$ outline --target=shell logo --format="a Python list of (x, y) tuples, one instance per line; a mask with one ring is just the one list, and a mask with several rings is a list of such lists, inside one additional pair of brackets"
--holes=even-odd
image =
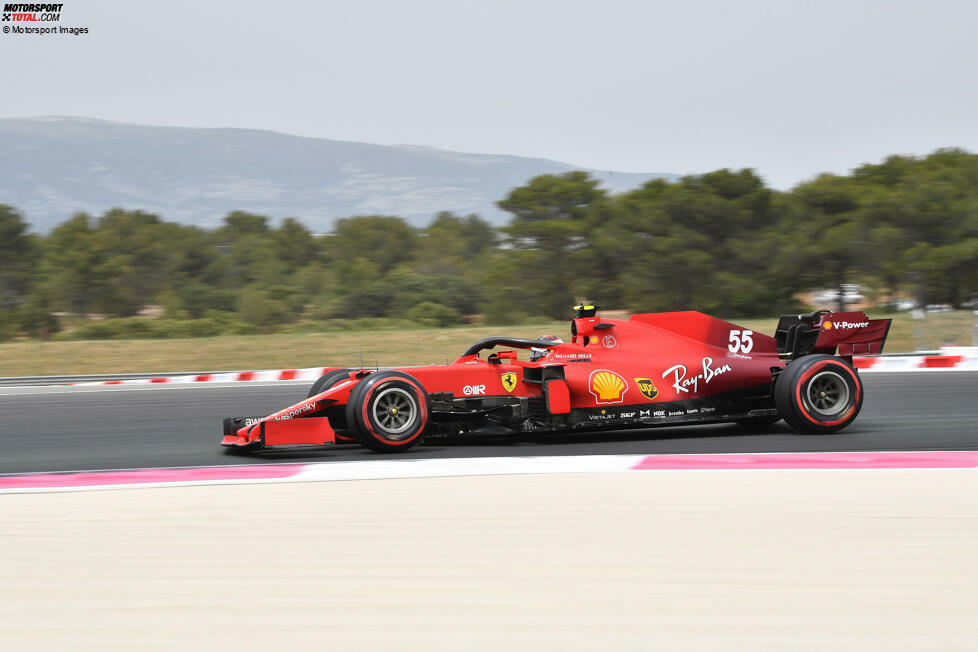
[(834, 327), (831, 321), (826, 321), (824, 324), (824, 329), (826, 330), (830, 330)]
[(624, 399), (624, 395), (628, 388), (626, 380), (616, 373), (608, 370), (596, 370), (591, 373), (589, 380), (589, 391), (595, 398), (596, 404), (609, 404), (622, 403)]

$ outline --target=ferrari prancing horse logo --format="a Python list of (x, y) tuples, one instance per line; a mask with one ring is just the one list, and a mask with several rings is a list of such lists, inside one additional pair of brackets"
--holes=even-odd
[(506, 391), (512, 393), (517, 385), (517, 374), (514, 372), (509, 372), (501, 374), (501, 382), (503, 386)]

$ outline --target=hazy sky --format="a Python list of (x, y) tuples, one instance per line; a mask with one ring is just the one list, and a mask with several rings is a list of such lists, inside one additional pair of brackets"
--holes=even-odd
[(463, 151), (538, 156), (601, 169), (642, 172), (699, 173), (722, 167), (753, 167), (775, 187), (787, 188), (822, 171), (841, 172), (892, 153), (925, 154), (938, 147), (957, 146), (978, 152), (978, 2), (788, 2), (603, 0), (599, 2), (464, 0), (305, 2), (233, 1), (101, 2), (93, 0), (65, 0), (60, 26), (87, 26), (92, 33), (80, 37), (1, 34), (0, 116), (73, 115), (161, 125), (264, 128), (302, 135), (388, 144), (409, 143)]

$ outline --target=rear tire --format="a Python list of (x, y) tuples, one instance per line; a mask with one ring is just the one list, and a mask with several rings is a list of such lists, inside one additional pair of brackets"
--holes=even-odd
[(791, 427), (801, 432), (812, 434), (828, 434), (845, 428), (855, 419), (861, 409), (863, 401), (863, 385), (855, 369), (838, 357), (826, 355), (808, 355), (790, 362), (778, 378), (774, 390), (774, 397), (779, 414)]
[(413, 376), (397, 371), (380, 371), (365, 377), (352, 391), (346, 408), (347, 424), (359, 444), (377, 452), (394, 452), (405, 451), (420, 442), (429, 422), (429, 409), (426, 390)]

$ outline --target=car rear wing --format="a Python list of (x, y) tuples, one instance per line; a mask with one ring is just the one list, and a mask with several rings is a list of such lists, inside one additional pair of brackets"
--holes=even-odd
[(870, 355), (882, 353), (891, 323), (891, 319), (870, 319), (861, 311), (832, 313), (826, 309), (800, 315), (787, 315), (780, 318), (775, 335), (778, 353), (791, 359), (814, 353), (834, 355), (838, 350), (838, 355), (845, 357), (856, 355)]

